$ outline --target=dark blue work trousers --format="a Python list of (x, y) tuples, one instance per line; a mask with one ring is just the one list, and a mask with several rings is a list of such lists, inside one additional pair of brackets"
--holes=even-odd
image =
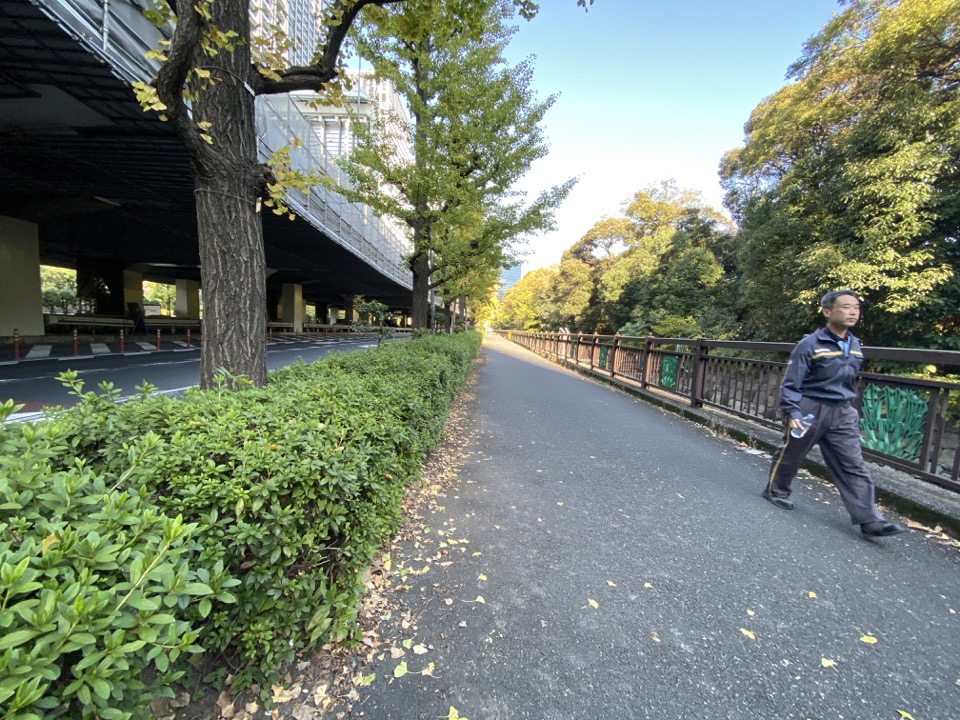
[(875, 505), (875, 485), (863, 462), (858, 412), (849, 402), (828, 403), (802, 397), (799, 407), (803, 415), (814, 414), (813, 424), (802, 438), (794, 438), (787, 431), (784, 444), (774, 455), (767, 487), (769, 494), (787, 498), (791, 492), (791, 484), (805, 457), (815, 444), (819, 444), (822, 454), (853, 523), (858, 524), (885, 520)]

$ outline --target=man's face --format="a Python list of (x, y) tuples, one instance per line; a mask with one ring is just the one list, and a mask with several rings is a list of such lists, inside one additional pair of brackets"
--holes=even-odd
[(860, 315), (860, 304), (857, 298), (851, 295), (843, 295), (836, 299), (831, 309), (824, 309), (823, 313), (831, 327), (846, 330), (853, 327), (858, 322)]

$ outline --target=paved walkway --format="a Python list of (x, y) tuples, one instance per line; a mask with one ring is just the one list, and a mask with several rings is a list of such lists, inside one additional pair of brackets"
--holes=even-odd
[[(629, 395), (592, 382), (495, 337), (488, 337), (470, 414), (473, 434), (458, 485), (439, 501), (444, 510), (426, 516), (427, 531), (396, 560), (410, 568), (430, 567), (423, 575), (408, 575), (405, 599), (416, 622), (401, 632), (410, 642), (402, 659), (385, 652), (371, 669), (377, 676), (351, 714), (372, 720), (456, 717), (472, 720), (569, 719), (880, 719), (951, 720), (960, 715), (960, 548), (921, 531), (877, 541), (865, 540), (850, 523), (833, 488), (809, 478), (799, 483), (795, 512), (780, 511), (760, 498), (769, 460)], [(399, 662), (407, 662), (408, 674), (395, 678)], [(433, 675), (414, 674), (434, 663)]]

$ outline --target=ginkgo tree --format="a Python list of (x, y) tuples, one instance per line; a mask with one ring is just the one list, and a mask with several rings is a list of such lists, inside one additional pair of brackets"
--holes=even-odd
[(352, 189), (343, 191), (349, 199), (367, 204), (377, 212), (397, 219), (410, 228), (414, 246), (409, 262), (413, 277), (413, 325), (420, 328), (429, 326), (429, 290), (439, 288), (450, 296), (457, 282), (476, 271), (509, 266), (507, 245), (526, 234), (553, 225), (553, 211), (568, 193), (573, 181), (548, 189), (527, 205), (511, 188), (547, 150), (540, 125), (554, 98), (538, 100), (531, 89), (532, 67), (528, 61), (511, 68), (502, 56), (512, 32), (506, 25), (513, 13), (513, 5), (503, 0), (479, 0), (478, 6), (485, 5), (485, 14), (463, 21), (449, 22), (460, 0), (409, 0), (402, 4), (378, 10), (364, 27), (358, 46), (362, 55), (371, 62), (377, 75), (391, 80), (409, 106), (412, 117), (413, 161), (395, 152), (397, 117), (383, 116), (368, 130), (359, 130), (359, 147), (341, 163), (352, 181)]
[[(162, 64), (153, 82), (135, 84), (141, 105), (169, 122), (188, 151), (195, 190), (199, 249), (204, 298), (204, 340), (201, 353), (200, 387), (210, 387), (219, 368), (260, 385), (266, 377), (266, 272), (260, 211), (263, 205), (284, 213), (283, 199), (288, 188), (305, 190), (318, 179), (294, 173), (286, 162), (290, 149), (278, 152), (271, 164), (258, 160), (254, 101), (256, 96), (308, 90), (326, 93), (335, 101), (340, 62), (350, 28), (364, 9), (404, 4), (412, 0), (331, 0), (323, 5), (321, 39), (308, 66), (288, 64), (285, 51), (294, 42), (274, 26), (268, 38), (251, 37), (250, 0), (198, 0), (189, 4), (172, 0), (151, 0), (145, 13), (157, 26), (173, 27), (172, 35), (150, 54)], [(483, 0), (461, 0), (444, 4), (452, 18), (473, 22), (486, 11)], [(531, 18), (539, 7), (531, 0), (513, 0), (520, 14)], [(423, 22), (427, 15), (412, 14), (411, 23)], [(420, 4), (423, 13), (432, 13), (431, 6)]]

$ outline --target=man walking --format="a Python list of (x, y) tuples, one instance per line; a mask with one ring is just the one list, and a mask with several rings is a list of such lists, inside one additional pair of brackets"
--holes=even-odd
[[(903, 526), (886, 520), (875, 505), (875, 485), (863, 462), (858, 413), (851, 403), (857, 396), (856, 384), (863, 357), (859, 341), (850, 331), (860, 318), (860, 304), (854, 290), (838, 290), (825, 294), (821, 300), (821, 308), (827, 325), (800, 340), (793, 349), (781, 386), (781, 408), (788, 419), (788, 429), (783, 447), (774, 455), (770, 475), (763, 496), (778, 508), (792, 510), (791, 484), (804, 458), (815, 444), (819, 444), (822, 454), (853, 523), (860, 525), (863, 534), (874, 537), (894, 535), (905, 531)], [(802, 429), (807, 421), (810, 426), (801, 437), (795, 437), (790, 431)]]

